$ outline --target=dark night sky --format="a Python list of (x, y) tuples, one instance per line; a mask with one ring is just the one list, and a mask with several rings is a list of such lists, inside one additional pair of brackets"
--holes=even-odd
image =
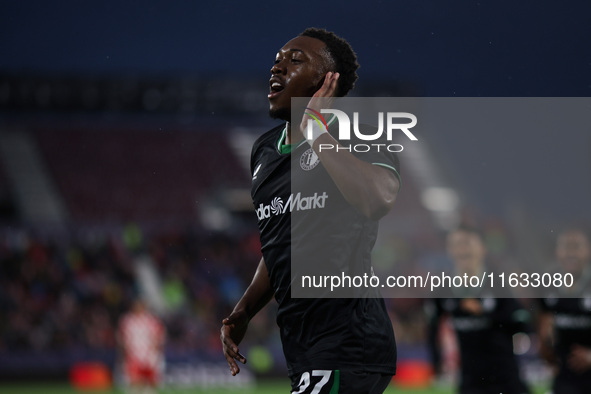
[[(277, 49), (308, 26), (324, 27), (346, 37), (356, 50), (361, 64), (360, 79), (405, 81), (417, 87), (424, 96), (591, 96), (591, 1), (535, 1), (531, 0), (459, 1), (403, 1), (249, 2), (227, 1), (206, 5), (196, 1), (30, 1), (0, 1), (0, 72), (11, 72), (104, 75), (177, 75), (186, 73), (207, 76), (261, 78), (265, 83)], [(497, 148), (505, 142), (492, 135), (471, 138), (469, 143), (458, 135), (437, 136), (432, 143), (447, 151), (456, 174), (480, 193), (479, 202), (497, 212), (507, 211), (507, 191), (520, 204), (534, 207), (531, 212), (546, 212), (552, 206), (560, 219), (575, 218), (583, 211), (588, 219), (591, 212), (587, 205), (591, 197), (591, 133), (585, 128), (578, 130), (561, 130), (554, 136), (537, 136), (533, 133), (513, 137), (525, 153), (513, 152), (514, 160)], [(522, 189), (522, 177), (529, 175), (531, 185)], [(552, 168), (551, 180), (543, 170), (535, 168)], [(536, 167), (537, 162), (553, 167)], [(569, 199), (561, 200), (566, 190)]]
[(362, 66), (359, 76), (408, 80), (419, 85), (426, 96), (590, 96), (591, 90), (591, 1), (560, 2), (556, 1), (417, 1), (263, 2), (259, 3), (228, 1), (204, 5), (196, 1), (63, 1), (55, 2), (26, 0), (14, 1), (1, 0), (0, 5), (0, 70), (20, 70), (97, 73), (128, 73), (145, 74), (173, 72), (247, 74), (268, 73), (275, 51), (307, 26), (324, 27), (346, 37), (357, 50)]

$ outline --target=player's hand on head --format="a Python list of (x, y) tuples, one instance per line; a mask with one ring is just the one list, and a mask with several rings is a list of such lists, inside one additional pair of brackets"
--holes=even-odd
[(313, 99), (316, 98), (329, 98), (334, 99), (337, 89), (338, 80), (341, 75), (337, 72), (328, 72), (325, 76), (323, 83), (319, 90), (313, 95)]
[[(322, 86), (315, 93), (309, 102), (307, 108), (319, 113), (321, 109), (331, 108), (336, 93), (340, 74), (335, 72), (328, 72), (325, 76)], [(310, 111), (305, 111), (300, 127), (300, 131), (304, 134), (308, 124), (309, 119), (315, 120), (308, 114)]]
[(223, 348), (223, 352), (229, 365), (231, 374), (234, 376), (241, 371), (236, 362), (236, 360), (244, 364), (245, 364), (247, 360), (239, 351), (238, 344), (242, 341), (247, 329), (249, 321), (247, 314), (243, 311), (234, 312), (222, 321), (221, 334), (220, 336)]
[(578, 372), (583, 372), (591, 369), (591, 348), (584, 347), (579, 345), (574, 345), (568, 358), (568, 363), (570, 367), (574, 370)]

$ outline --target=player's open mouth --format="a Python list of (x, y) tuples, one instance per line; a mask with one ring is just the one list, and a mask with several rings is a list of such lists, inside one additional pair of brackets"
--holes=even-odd
[(279, 81), (276, 79), (271, 78), (270, 83), (270, 91), (268, 95), (269, 99), (273, 98), (280, 94), (284, 89), (284, 85)]

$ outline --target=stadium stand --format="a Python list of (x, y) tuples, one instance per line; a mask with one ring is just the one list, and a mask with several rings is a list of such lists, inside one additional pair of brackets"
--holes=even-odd
[(77, 222), (136, 220), (144, 221), (185, 220), (189, 217), (196, 218), (197, 203), (204, 194), (209, 194), (219, 189), (246, 185), (246, 175), (228, 145), (225, 134), (219, 130), (200, 133), (165, 130), (111, 130), (106, 133), (82, 130), (43, 130), (35, 135), (49, 169), (59, 187), (73, 218)]

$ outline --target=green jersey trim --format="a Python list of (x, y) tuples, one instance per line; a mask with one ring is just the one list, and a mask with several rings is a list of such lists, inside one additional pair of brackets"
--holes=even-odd
[(400, 175), (396, 169), (392, 166), (386, 164), (380, 163), (372, 163), (372, 165), (375, 165), (387, 168), (395, 172), (397, 176), (401, 187), (401, 179)]
[[(282, 154), (287, 154), (291, 153), (292, 149), (292, 144), (283, 144), (286, 138), (287, 132), (287, 124), (282, 131), (280, 135), (279, 139), (277, 143), (277, 150)], [(331, 117), (327, 123), (329, 128), (337, 119), (335, 115), (331, 113)], [(307, 142), (305, 139), (296, 145), (296, 149), (302, 145)]]

